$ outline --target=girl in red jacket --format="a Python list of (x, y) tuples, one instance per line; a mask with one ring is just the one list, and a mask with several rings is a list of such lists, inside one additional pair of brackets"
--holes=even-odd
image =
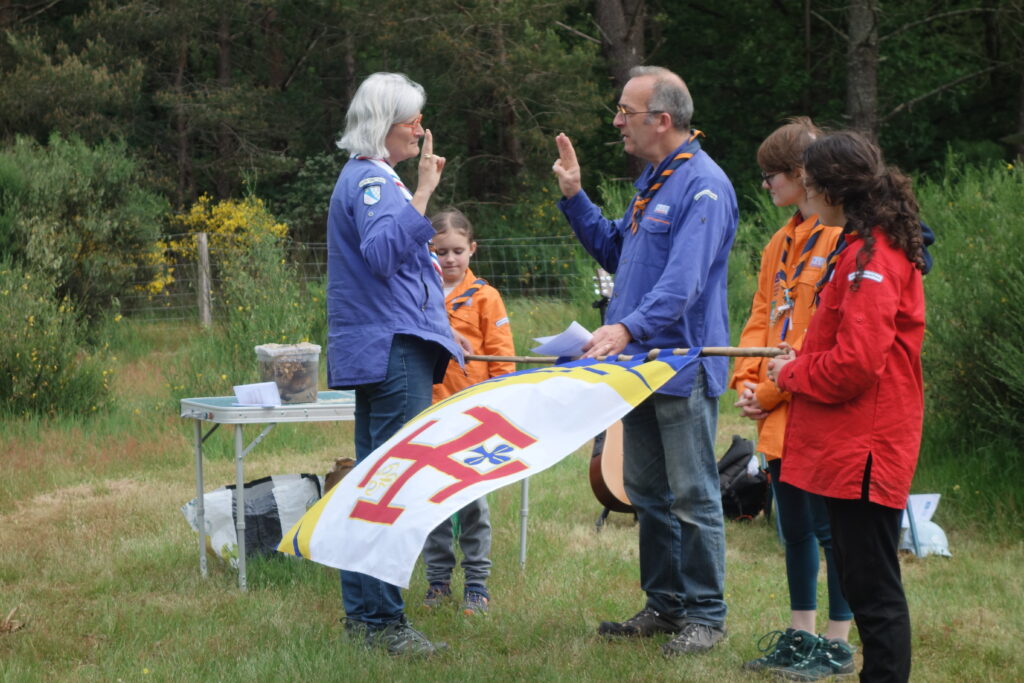
[(837, 261), (798, 355), (789, 350), (769, 363), (769, 377), (792, 395), (780, 480), (826, 498), (832, 532), (833, 549), (843, 593), (850, 603), (863, 646), (864, 664), (861, 681), (907, 681), (911, 665), (911, 628), (897, 554), (901, 516), (906, 504), (920, 444), (923, 413), (923, 387), (920, 358), (925, 324), (925, 306), (922, 282), (923, 246), (917, 203), (907, 177), (885, 164), (878, 147), (858, 132), (841, 131), (810, 144), (804, 154), (805, 185), (809, 196), (819, 202), (821, 215), (832, 213), (844, 228), (847, 246)]

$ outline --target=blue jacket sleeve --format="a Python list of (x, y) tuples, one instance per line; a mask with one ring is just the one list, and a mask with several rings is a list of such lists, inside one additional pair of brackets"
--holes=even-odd
[(583, 246), (600, 265), (605, 270), (613, 274), (617, 271), (622, 248), (622, 233), (618, 226), (621, 221), (612, 221), (604, 217), (600, 210), (589, 198), (585, 191), (581, 190), (574, 197), (561, 199), (557, 204)]
[[(427, 244), (434, 234), (430, 221), (419, 213), (403, 195), (398, 187), (390, 181), (356, 189), (358, 195), (351, 203), (354, 221), (360, 236), (360, 252), (370, 271), (382, 278), (390, 277), (396, 273), (402, 264), (415, 257), (418, 251), (426, 249)], [(372, 186), (380, 189), (379, 200), (373, 203), (373, 195), (367, 195)]]

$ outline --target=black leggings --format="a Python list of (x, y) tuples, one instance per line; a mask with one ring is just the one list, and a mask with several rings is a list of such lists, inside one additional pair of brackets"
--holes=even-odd
[(911, 667), (911, 628), (909, 611), (901, 580), (898, 547), (902, 511), (870, 502), (867, 495), (871, 463), (870, 457), (865, 473), (861, 500), (826, 498), (832, 531), (833, 551), (843, 592), (853, 611), (863, 648), (864, 664), (859, 680), (873, 682), (892, 681), (904, 682), (909, 679)]

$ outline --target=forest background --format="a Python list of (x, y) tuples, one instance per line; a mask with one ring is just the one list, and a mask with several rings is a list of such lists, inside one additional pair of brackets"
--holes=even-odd
[[(366, 74), (381, 70), (404, 72), (427, 88), (424, 118), (448, 164), (432, 208), (454, 203), (468, 213), (486, 240), (530, 241), (532, 261), (506, 259), (509, 269), (549, 259), (546, 239), (570, 232), (554, 205), (553, 135), (564, 130), (578, 147), (587, 191), (613, 215), (628, 202), (638, 164), (624, 155), (610, 122), (619, 90), (633, 64), (661, 64), (681, 73), (693, 92), (703, 145), (733, 179), (741, 202), (741, 223), (730, 264), (730, 312), (735, 339), (748, 311), (760, 249), (786, 218), (762, 193), (755, 154), (759, 142), (788, 116), (807, 114), (826, 127), (857, 127), (877, 137), (889, 160), (913, 175), (923, 217), (937, 232), (934, 269), (925, 279), (929, 318), (923, 357), (928, 411), (914, 492), (941, 492), (938, 521), (950, 534), (956, 564), (908, 564), (923, 680), (1019, 679), (1019, 558), (1024, 549), (1024, 420), (1024, 162), (1024, 4), (1021, 0), (672, 2), (655, 0), (299, 1), (0, 0), (0, 548), (0, 679), (37, 681), (70, 674), (100, 680), (143, 675), (158, 661), (166, 679), (243, 677), (234, 653), (262, 636), (265, 648), (246, 665), (267, 678), (286, 664), (327, 676), (320, 648), (337, 611), (321, 598), (335, 589), (336, 576), (274, 563), (255, 572), (253, 598), (239, 601), (228, 580), (198, 581), (193, 540), (175, 508), (189, 496), (188, 429), (177, 416), (178, 398), (227, 394), (239, 378), (255, 381), (252, 347), (270, 341), (324, 343), (323, 282), (301, 278), (289, 247), (323, 240), (327, 199), (346, 156), (335, 147), (350, 96)], [(547, 572), (512, 574), (516, 500), (509, 490), (497, 497), (496, 563), (506, 616), (481, 628), (443, 620), (431, 626), (479, 646), (433, 674), (495, 677), (493, 656), (524, 677), (575, 677), (573, 662), (596, 658), (588, 676), (657, 679), (672, 676), (651, 652), (607, 651), (591, 641), (592, 621), (633, 611), (633, 595), (602, 586), (635, 584), (635, 534), (625, 525), (602, 536), (589, 534), (588, 492), (575, 490), (588, 455), (579, 453), (538, 483), (536, 532)], [(729, 626), (740, 645), (702, 663), (695, 677), (728, 680), (759, 634), (777, 626), (783, 572), (773, 529), (762, 524), (730, 529), (730, 560), (739, 617)], [(128, 295), (160, 297), (184, 274), (173, 265), (195, 259), (195, 233), (207, 232), (216, 263), (215, 324), (133, 319)], [(507, 295), (519, 352), (576, 318), (593, 328), (592, 263), (560, 261), (582, 284), (565, 300)], [(272, 474), (327, 464), (351, 443), (350, 424), (331, 430), (278, 429), (260, 446)], [(211, 438), (211, 477), (230, 480), (231, 449)], [(734, 416), (729, 392), (722, 399), (720, 438), (754, 429)], [(322, 619), (294, 620), (295, 605), (319, 605)], [(354, 668), (366, 659), (354, 650), (340, 654)], [(206, 641), (226, 644), (219, 656), (204, 651)], [(396, 674), (386, 664), (372, 663), (381, 679)], [(414, 186), (415, 167), (398, 170)]]

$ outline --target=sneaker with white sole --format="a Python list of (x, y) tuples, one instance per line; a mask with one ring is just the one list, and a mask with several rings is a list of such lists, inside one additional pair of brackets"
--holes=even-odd
[(855, 665), (853, 659), (853, 649), (845, 640), (820, 638), (817, 646), (809, 657), (791, 666), (776, 670), (777, 675), (787, 680), (806, 681), (816, 681), (834, 677), (839, 680), (855, 674)]
[(820, 640), (819, 636), (802, 630), (787, 628), (786, 631), (772, 631), (761, 637), (758, 642), (758, 649), (765, 655), (745, 663), (743, 668), (752, 671), (760, 671), (786, 668), (803, 661), (811, 655)]

